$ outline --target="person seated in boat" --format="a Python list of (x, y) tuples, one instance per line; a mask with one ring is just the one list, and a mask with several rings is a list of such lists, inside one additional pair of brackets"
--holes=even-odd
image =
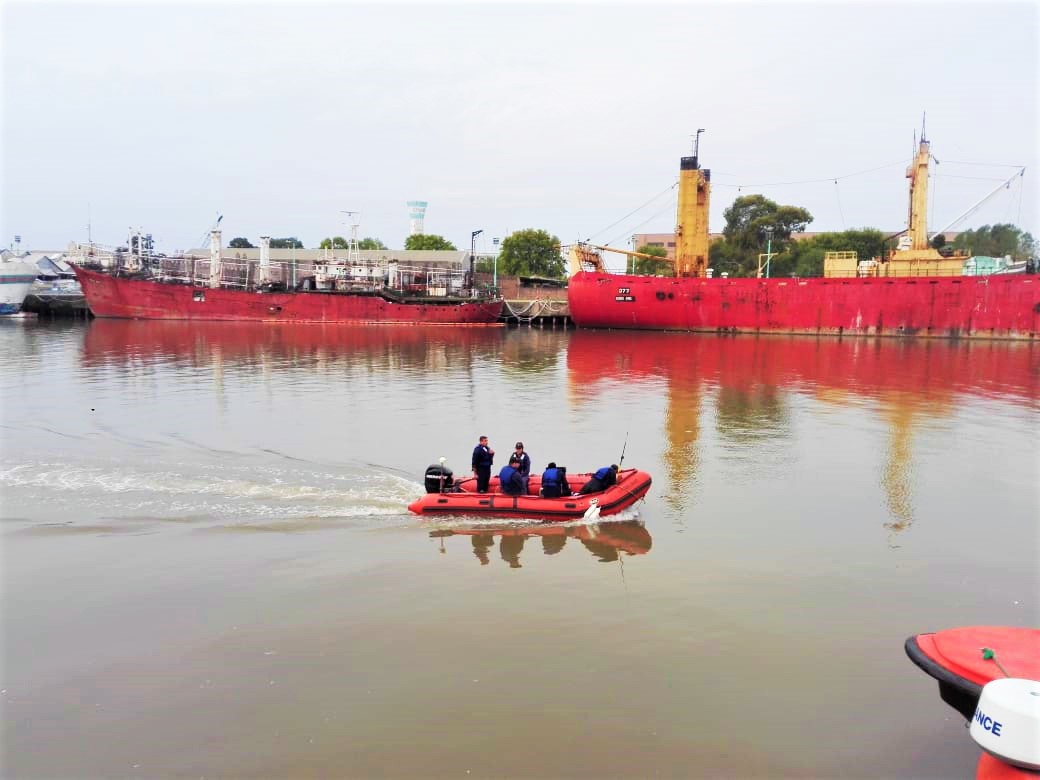
[(550, 462), (543, 473), (541, 482), (542, 488), (541, 496), (548, 498), (554, 498), (570, 494), (569, 486), (566, 481), (565, 470), (558, 468), (556, 462)]
[(579, 495), (582, 495), (604, 491), (617, 482), (618, 465), (612, 464), (611, 466), (601, 468), (594, 473), (593, 477), (579, 490)]
[(524, 449), (523, 441), (516, 442), (514, 455), (518, 460), (518, 469), (523, 482), (523, 494), (527, 494), (531, 467), (531, 459)]
[(501, 471), (499, 476), (501, 491), (508, 495), (523, 495), (523, 481), (519, 472), (519, 461), (515, 456), (511, 456), (509, 462)]

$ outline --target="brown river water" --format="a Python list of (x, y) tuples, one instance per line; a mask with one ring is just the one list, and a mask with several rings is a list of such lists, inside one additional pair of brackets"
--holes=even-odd
[[(644, 778), (971, 778), (978, 753), (959, 715), (940, 701), (936, 684), (906, 658), (902, 643), (911, 634), (975, 624), (1038, 625), (1040, 345), (510, 329), (359, 328), (132, 322), (0, 322), (0, 538), (2, 542), (2, 775), (7, 778)], [(404, 507), (422, 492), (423, 470), (442, 455), (459, 476), (484, 432), (497, 452), (496, 469), (521, 438), (539, 471), (552, 459), (578, 473), (621, 461), (654, 475), (649, 496), (619, 517), (561, 526), (415, 517)]]

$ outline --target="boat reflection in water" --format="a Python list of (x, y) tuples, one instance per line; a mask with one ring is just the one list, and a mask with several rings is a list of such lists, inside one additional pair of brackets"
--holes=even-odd
[(874, 410), (884, 421), (889, 437), (880, 478), (890, 519), (885, 528), (897, 534), (913, 522), (914, 431), (922, 425), (949, 417), (969, 400), (1007, 400), (1036, 409), (1040, 403), (1040, 345), (1009, 342), (945, 342), (892, 339), (824, 339), (777, 336), (758, 337), (578, 330), (569, 339), (567, 361), (571, 406), (595, 403), (605, 391), (635, 385), (658, 388), (665, 399), (664, 460), (670, 485), (661, 487), (667, 502), (679, 512), (690, 504), (698, 479), (702, 414), (710, 414), (718, 438), (734, 453), (752, 452), (761, 468), (779, 467), (790, 454), (793, 401), (800, 394), (837, 410), (858, 407)]
[(520, 557), (529, 538), (538, 537), (543, 554), (551, 556), (560, 553), (570, 539), (576, 540), (600, 562), (611, 563), (619, 560), (622, 554), (639, 555), (648, 553), (652, 544), (651, 536), (640, 520), (628, 520), (593, 524), (520, 526), (504, 524), (494, 525), (454, 526), (431, 531), (429, 536), (440, 540), (440, 552), (446, 554), (445, 539), (455, 536), (470, 537), (472, 552), (482, 566), (491, 562), (497, 535), (499, 556), (512, 568), (522, 568)]
[(495, 328), (450, 328), (415, 325), (259, 324), (253, 323), (98, 319), (90, 323), (84, 339), (83, 362), (88, 367), (149, 363), (218, 368), (242, 367), (254, 375), (259, 367), (262, 374), (269, 369), (302, 366), (320, 368), (438, 372), (464, 371), (488, 357), (501, 353), (504, 330)]

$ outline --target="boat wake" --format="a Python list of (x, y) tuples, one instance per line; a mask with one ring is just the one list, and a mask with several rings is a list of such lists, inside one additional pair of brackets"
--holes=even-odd
[(364, 525), (366, 519), (377, 518), (381, 524), (394, 517), (407, 518), (406, 502), (422, 487), (412, 479), (386, 472), (350, 467), (343, 471), (303, 464), (224, 463), (208, 467), (195, 463), (152, 463), (144, 460), (131, 464), (121, 462), (110, 467), (72, 463), (51, 459), (34, 462), (0, 462), (0, 486), (5, 496), (3, 516), (29, 518), (33, 525), (58, 519), (62, 527), (96, 525), (98, 521), (159, 522), (251, 530), (306, 530), (343, 524)]

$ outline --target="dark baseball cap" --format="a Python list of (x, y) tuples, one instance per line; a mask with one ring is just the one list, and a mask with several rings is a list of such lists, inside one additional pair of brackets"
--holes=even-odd
[(523, 449), (524, 447), (523, 442), (519, 441), (515, 444), (515, 448), (519, 449)]

